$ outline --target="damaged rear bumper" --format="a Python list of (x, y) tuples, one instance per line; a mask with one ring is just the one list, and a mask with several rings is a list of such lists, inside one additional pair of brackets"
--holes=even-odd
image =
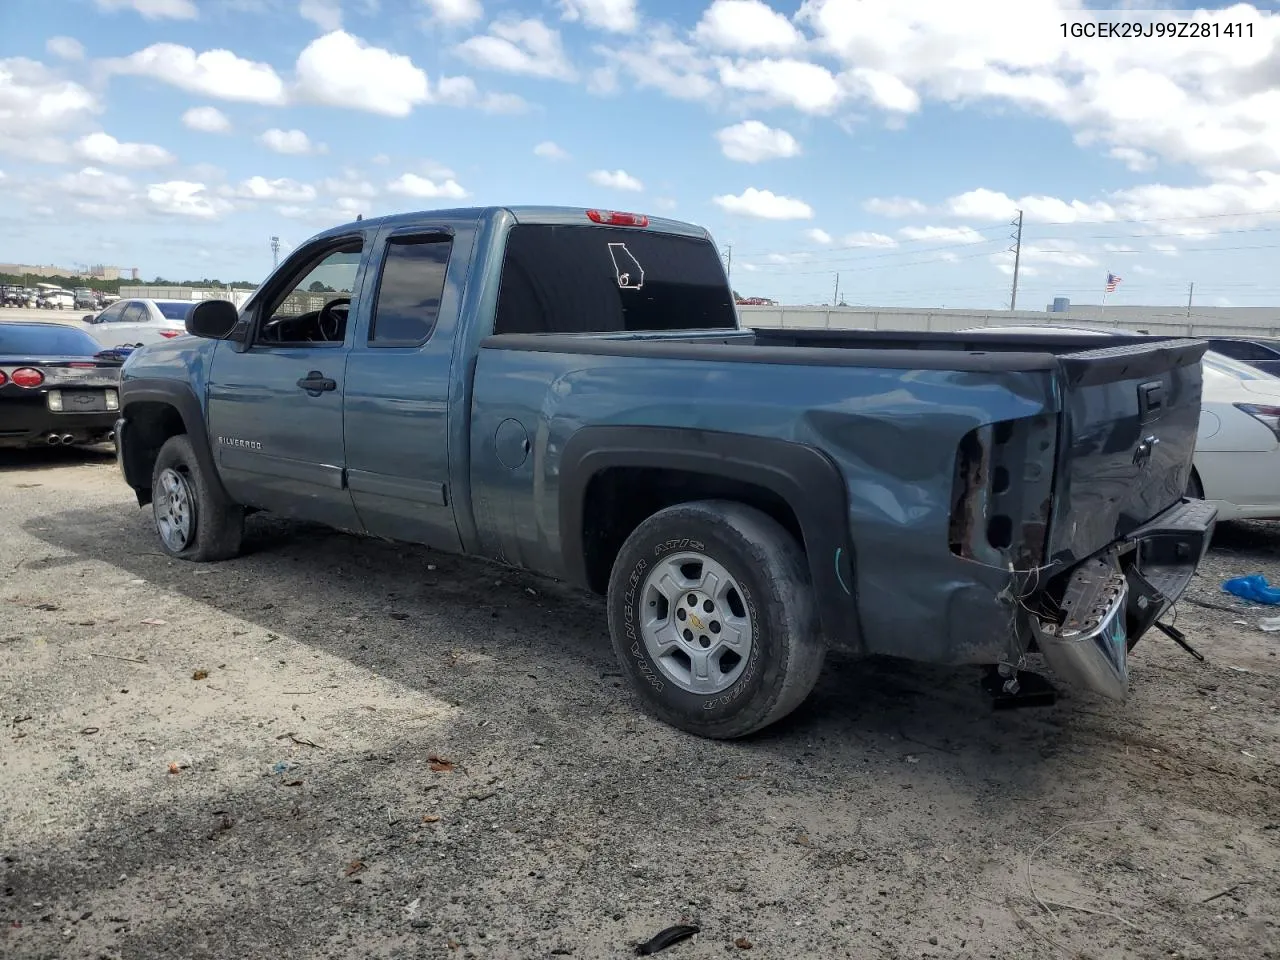
[(1031, 617), (1037, 646), (1054, 672), (1067, 682), (1122, 701), (1128, 693), (1128, 651), (1179, 598), (1191, 580), (1208, 547), (1216, 524), (1217, 508), (1207, 501), (1184, 501), (1135, 530), (1102, 553), (1082, 562), (1062, 576), (1061, 596), (1052, 615)]

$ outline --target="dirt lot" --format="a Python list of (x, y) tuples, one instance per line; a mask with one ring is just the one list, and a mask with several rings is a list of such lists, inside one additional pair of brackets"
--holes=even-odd
[(842, 661), (830, 664), (811, 702), (783, 725), (745, 743), (700, 742), (638, 715), (616, 673), (598, 601), (482, 564), (263, 518), (252, 519), (249, 556), (207, 567), (165, 559), (105, 453), (0, 454), (0, 710), (3, 714), (0, 951), (6, 958), (623, 957), (662, 927), (692, 921), (703, 931), (663, 957), (1049, 958), (1280, 958), (1280, 637), (1255, 626), (1270, 611), (1237, 605), (1217, 588), (1224, 575), (1260, 571), (1280, 583), (1280, 524), (1225, 527), (1191, 597), (1240, 612), (1181, 604), (1177, 623), (1208, 659), (1202, 665), (1159, 636), (1138, 646), (1129, 705), (1066, 694), (1050, 709), (992, 712), (971, 674)]

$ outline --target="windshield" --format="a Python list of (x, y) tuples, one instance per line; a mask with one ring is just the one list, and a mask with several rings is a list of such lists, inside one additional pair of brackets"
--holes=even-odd
[(83, 331), (69, 327), (61, 327), (53, 325), (16, 323), (12, 324), (0, 324), (0, 355), (29, 357), (40, 356), (92, 356), (102, 348), (97, 341)]
[(185, 320), (193, 308), (195, 304), (194, 302), (182, 302), (178, 303), (156, 302), (157, 307), (165, 319), (174, 320)]
[(1213, 351), (1207, 351), (1203, 358), (1203, 365), (1208, 368), (1237, 380), (1276, 380), (1274, 376), (1243, 362), (1235, 360), (1224, 355)]

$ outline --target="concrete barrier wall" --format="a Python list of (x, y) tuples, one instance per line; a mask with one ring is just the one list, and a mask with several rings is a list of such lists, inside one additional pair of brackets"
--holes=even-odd
[(781, 328), (947, 332), (973, 327), (1052, 324), (1062, 325), (1081, 324), (1140, 330), (1155, 335), (1207, 337), (1217, 335), (1234, 335), (1280, 337), (1280, 308), (1207, 308), (1189, 317), (1177, 315), (1175, 307), (1136, 308), (1124, 307), (1102, 311), (1096, 306), (1055, 313), (1043, 311), (990, 311), (939, 309), (934, 310), (891, 308), (739, 306), (743, 326)]

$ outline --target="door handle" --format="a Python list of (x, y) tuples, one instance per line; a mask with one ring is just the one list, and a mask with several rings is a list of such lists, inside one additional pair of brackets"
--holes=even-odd
[(310, 394), (315, 395), (325, 391), (332, 391), (336, 389), (336, 383), (333, 379), (324, 377), (321, 371), (308, 371), (307, 377), (297, 380), (296, 385)]

